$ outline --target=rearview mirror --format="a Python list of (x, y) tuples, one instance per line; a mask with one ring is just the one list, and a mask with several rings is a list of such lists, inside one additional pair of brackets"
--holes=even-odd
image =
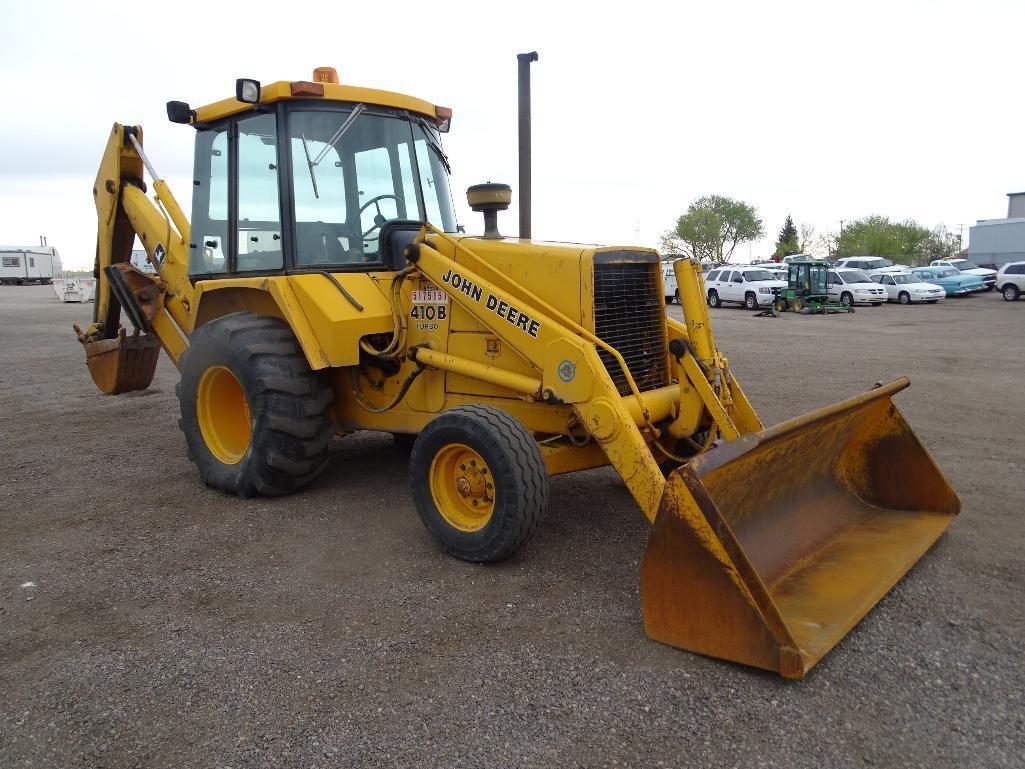
[(183, 124), (190, 124), (195, 115), (187, 102), (177, 101), (168, 101), (166, 104), (166, 110), (169, 121), (174, 123)]

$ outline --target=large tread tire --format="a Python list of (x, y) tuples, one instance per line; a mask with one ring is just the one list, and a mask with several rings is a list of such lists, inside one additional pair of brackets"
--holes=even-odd
[[(416, 510), (424, 525), (445, 551), (463, 560), (474, 562), (493, 562), (509, 557), (533, 536), (549, 506), (550, 481), (539, 446), (523, 424), (502, 410), (485, 405), (455, 407), (433, 419), (417, 437), (410, 456), (410, 481)], [(463, 531), (450, 524), (439, 510), (430, 485), (430, 471), (435, 457), (441, 449), (453, 443), (467, 445), (481, 455), (488, 465), (495, 480), (495, 507), (486, 525), (476, 531)]]
[[(277, 318), (241, 312), (216, 319), (196, 329), (181, 359), (181, 379), (176, 389), (179, 400), (181, 417), (179, 425), (185, 436), (189, 457), (196, 465), (205, 484), (241, 497), (284, 495), (298, 490), (314, 479), (328, 463), (327, 447), (336, 430), (328, 414), (334, 395), (323, 373), (312, 371), (289, 325)], [(204, 372), (211, 367), (226, 367), (242, 386), (250, 416), (251, 436), (243, 457), (235, 464), (225, 464), (212, 453), (203, 437), (196, 406), (198, 384)]]

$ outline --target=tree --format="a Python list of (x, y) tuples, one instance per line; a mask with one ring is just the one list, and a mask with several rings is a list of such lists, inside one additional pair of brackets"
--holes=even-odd
[(799, 253), (806, 254), (811, 253), (816, 243), (815, 232), (814, 226), (810, 224), (800, 224)]
[(754, 207), (744, 202), (720, 195), (710, 195), (695, 200), (677, 220), (675, 228), (664, 233), (660, 239), (660, 246), (663, 252), (680, 253), (699, 259), (723, 263), (729, 259), (738, 244), (757, 239), (763, 235), (762, 223)]
[(922, 244), (918, 261), (924, 265), (935, 259), (942, 259), (957, 255), (960, 250), (960, 240), (959, 236), (949, 233), (944, 225), (940, 224), (932, 230)]
[(785, 255), (801, 253), (801, 249), (799, 241), (798, 231), (789, 213), (778, 235), (774, 256), (780, 257)]
[(836, 253), (838, 257), (865, 255), (883, 256), (906, 264), (914, 263), (922, 256), (925, 244), (931, 234), (929, 230), (913, 221), (893, 222), (887, 217), (876, 215), (850, 222), (843, 230), (837, 242)]

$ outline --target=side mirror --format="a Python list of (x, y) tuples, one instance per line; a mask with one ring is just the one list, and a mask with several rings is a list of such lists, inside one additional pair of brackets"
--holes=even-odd
[(252, 79), (240, 78), (236, 80), (236, 99), (242, 103), (251, 104), (256, 104), (260, 102), (261, 89), (261, 85), (259, 81)]
[(166, 110), (169, 121), (173, 123), (184, 124), (189, 124), (193, 121), (195, 114), (191, 109), (187, 102), (177, 101), (168, 101), (166, 104)]

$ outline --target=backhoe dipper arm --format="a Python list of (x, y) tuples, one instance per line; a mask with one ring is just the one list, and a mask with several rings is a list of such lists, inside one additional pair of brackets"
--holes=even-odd
[[(163, 347), (175, 363), (187, 344), (181, 333), (192, 331), (194, 290), (188, 274), (189, 254), (189, 222), (163, 180), (158, 175), (142, 150), (142, 130), (137, 126), (123, 126), (115, 122), (92, 189), (96, 207), (97, 228), (96, 245), (96, 302), (92, 326), (84, 333), (88, 342), (118, 337), (123, 299), (132, 300), (112, 285), (111, 267), (122, 273), (149, 326), (137, 330), (156, 333)], [(159, 277), (154, 278), (131, 267), (131, 249), (137, 235)], [(146, 166), (154, 180), (154, 201), (147, 197), (142, 171)], [(124, 308), (133, 321), (130, 309)]]
[[(194, 290), (187, 273), (189, 224), (165, 182), (159, 178), (142, 151), (142, 129), (114, 123), (93, 188), (98, 224), (95, 273), (97, 285), (93, 324), (85, 331), (75, 327), (80, 340), (85, 347), (90, 371), (99, 389), (112, 394), (148, 387), (161, 346), (176, 365), (187, 345), (186, 336), (193, 327)], [(136, 235), (141, 241), (157, 274), (156, 278), (131, 266), (131, 252)], [(147, 198), (143, 176), (144, 166), (154, 179), (154, 201)], [(122, 309), (136, 329), (131, 336), (120, 325)]]

